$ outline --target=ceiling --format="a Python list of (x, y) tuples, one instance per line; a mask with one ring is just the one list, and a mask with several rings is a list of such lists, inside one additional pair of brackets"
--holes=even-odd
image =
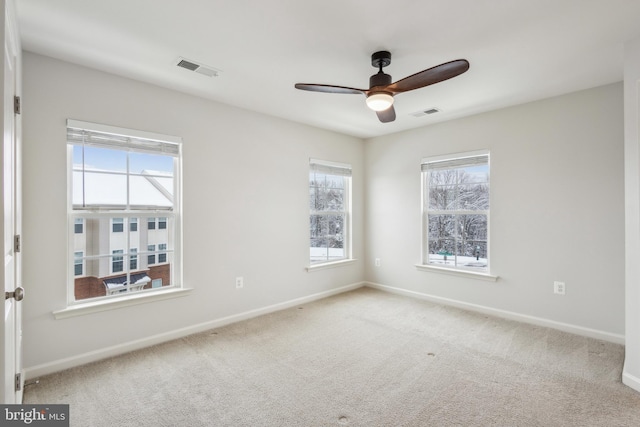
[[(233, 0), (16, 0), (23, 49), (48, 56), (250, 110), (363, 138), (377, 136), (623, 80), (623, 42), (640, 37), (640, 0)], [(294, 83), (320, 83), (368, 89), (368, 77), (377, 71), (371, 65), (370, 55), (379, 49), (392, 52), (392, 63), (384, 69), (395, 81), (424, 69), (459, 58), (467, 59), (471, 65), (469, 72), (444, 82), (395, 96), (396, 122), (380, 123), (361, 95), (314, 93), (294, 89)], [(179, 56), (221, 70), (217, 77), (209, 77), (175, 66)], [(416, 118), (411, 114), (436, 107), (441, 112)]]

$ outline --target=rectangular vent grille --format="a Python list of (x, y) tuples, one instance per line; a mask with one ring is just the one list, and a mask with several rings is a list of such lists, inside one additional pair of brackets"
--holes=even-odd
[(440, 112), (441, 110), (437, 108), (428, 108), (430, 109), (422, 110), (418, 111), (411, 114), (412, 115), (415, 117), (422, 117), (422, 116), (434, 114)]
[(176, 66), (210, 77), (216, 77), (220, 74), (220, 70), (198, 63), (194, 61), (182, 58), (178, 58), (176, 62)]
[(197, 70), (200, 66), (197, 64), (190, 62), (186, 60), (183, 59), (178, 62), (177, 66), (193, 71)]

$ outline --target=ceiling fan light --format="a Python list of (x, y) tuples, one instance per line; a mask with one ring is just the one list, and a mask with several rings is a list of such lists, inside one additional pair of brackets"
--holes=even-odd
[(387, 93), (375, 93), (368, 96), (366, 100), (367, 105), (371, 110), (378, 111), (383, 111), (389, 108), (393, 103), (393, 96)]

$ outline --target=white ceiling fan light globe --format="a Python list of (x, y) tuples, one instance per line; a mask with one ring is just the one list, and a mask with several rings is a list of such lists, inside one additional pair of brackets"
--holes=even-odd
[(392, 106), (393, 102), (393, 96), (387, 93), (375, 93), (368, 96), (366, 100), (367, 105), (371, 110), (376, 111), (383, 111), (387, 109)]

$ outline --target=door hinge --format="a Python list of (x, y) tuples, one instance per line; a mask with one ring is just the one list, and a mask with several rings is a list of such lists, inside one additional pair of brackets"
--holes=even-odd
[(14, 114), (21, 114), (21, 100), (20, 96), (15, 95), (14, 98)]
[(20, 391), (21, 389), (21, 373), (19, 373), (15, 375), (15, 391)]
[(21, 236), (19, 235), (15, 235), (14, 238), (14, 253), (20, 253), (21, 251)]

